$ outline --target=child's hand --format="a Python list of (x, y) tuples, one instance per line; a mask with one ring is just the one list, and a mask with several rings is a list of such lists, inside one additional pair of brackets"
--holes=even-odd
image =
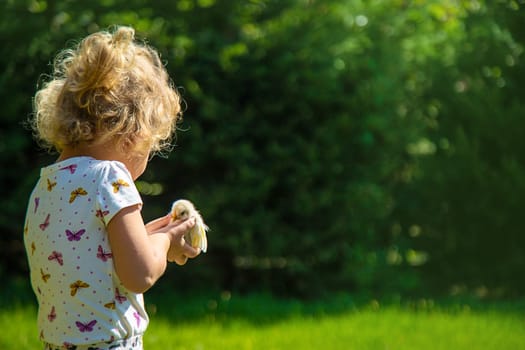
[(201, 251), (199, 248), (195, 248), (185, 241), (184, 237), (195, 225), (195, 218), (192, 218), (184, 220), (176, 220), (169, 224), (166, 228), (168, 228), (167, 232), (171, 237), (171, 244), (167, 256), (168, 261), (177, 263), (179, 265), (184, 265), (187, 261), (188, 258), (193, 258), (199, 255)]
[(167, 216), (161, 217), (149, 222), (145, 225), (148, 234), (151, 234), (161, 232), (165, 232), (165, 227), (170, 223), (171, 217), (169, 213)]
[(167, 261), (176, 263), (179, 265), (184, 265), (187, 261), (188, 258), (193, 258), (199, 255), (201, 251), (197, 248), (193, 248), (190, 244), (186, 243), (184, 237), (195, 224), (195, 218), (192, 218), (184, 220), (176, 220), (171, 223), (171, 217), (169, 214), (165, 216), (152, 221), (146, 224), (146, 229), (149, 234), (160, 233), (166, 233), (170, 238), (170, 247), (167, 256)]

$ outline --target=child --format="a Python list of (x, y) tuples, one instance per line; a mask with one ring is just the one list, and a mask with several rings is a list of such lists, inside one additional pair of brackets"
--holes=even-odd
[(148, 324), (142, 293), (149, 289), (165, 271), (168, 260), (183, 266), (188, 258), (196, 257), (201, 251), (185, 243), (183, 236), (195, 223), (193, 219), (170, 223), (169, 214), (145, 225), (141, 215), (142, 201), (133, 181), (144, 172), (150, 153), (166, 149), (180, 117), (180, 98), (172, 85), (156, 50), (134, 40), (134, 29), (127, 27), (117, 27), (113, 33), (99, 32), (88, 36), (74, 49), (64, 51), (56, 57), (52, 79), (36, 93), (32, 123), (36, 137), (47, 147), (56, 149), (60, 154), (56, 163), (41, 169), (40, 177), (29, 200), (24, 231), (24, 240), (29, 263), (31, 282), (38, 301), (38, 328), (46, 349), (142, 349), (142, 336)]

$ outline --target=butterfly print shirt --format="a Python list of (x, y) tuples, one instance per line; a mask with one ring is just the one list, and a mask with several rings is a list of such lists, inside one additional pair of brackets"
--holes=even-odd
[(32, 286), (38, 301), (38, 327), (42, 341), (61, 346), (70, 344), (83, 345), (115, 341), (143, 334), (148, 324), (148, 317), (144, 308), (143, 296), (129, 291), (123, 286), (115, 272), (106, 227), (110, 220), (123, 208), (142, 203), (141, 198), (128, 171), (122, 163), (114, 161), (101, 161), (86, 157), (75, 157), (44, 168), (29, 200), (24, 231), (24, 241), (28, 258)]

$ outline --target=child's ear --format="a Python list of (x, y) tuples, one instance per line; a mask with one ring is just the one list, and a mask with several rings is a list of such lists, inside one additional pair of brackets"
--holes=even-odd
[(150, 139), (149, 135), (138, 135), (140, 136), (135, 136), (133, 142), (132, 141), (133, 150), (130, 151), (136, 154), (137, 154), (142, 157), (144, 156), (149, 157), (151, 153), (152, 149), (152, 143)]

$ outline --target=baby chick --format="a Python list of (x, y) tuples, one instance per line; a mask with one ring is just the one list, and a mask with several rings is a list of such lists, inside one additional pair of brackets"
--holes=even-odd
[(195, 226), (185, 235), (185, 239), (189, 244), (195, 248), (200, 248), (202, 252), (206, 252), (207, 248), (207, 239), (206, 232), (210, 229), (204, 222), (199, 212), (196, 210), (194, 205), (189, 200), (181, 199), (174, 202), (172, 206), (171, 213), (172, 219), (173, 221), (181, 219), (184, 220), (189, 218), (194, 217), (196, 221)]

